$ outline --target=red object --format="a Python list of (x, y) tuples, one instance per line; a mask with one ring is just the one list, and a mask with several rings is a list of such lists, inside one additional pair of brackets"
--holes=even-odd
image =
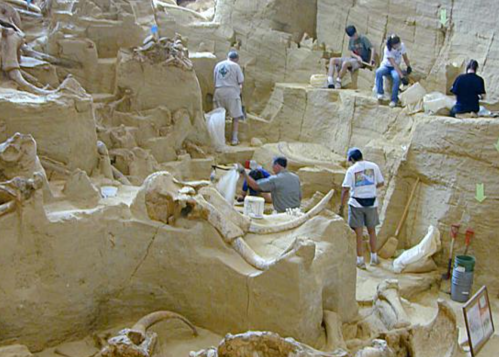
[(470, 245), (471, 241), (475, 234), (474, 230), (470, 228), (469, 227), (466, 231), (465, 236), (465, 245), (468, 246)]
[(451, 237), (454, 239), (458, 238), (457, 237), (460, 226), (460, 224), (452, 224), (451, 227)]
[(244, 167), (249, 170), (250, 168), (250, 160), (246, 160), (245, 163)]

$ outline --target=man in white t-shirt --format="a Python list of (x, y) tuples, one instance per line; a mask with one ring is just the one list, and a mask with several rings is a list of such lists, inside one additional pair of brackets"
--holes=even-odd
[[(412, 69), (405, 45), (398, 36), (392, 35), (388, 38), (384, 53), (384, 59), (380, 66), (376, 72), (376, 87), (378, 100), (384, 100), (384, 77), (391, 77), (393, 81), (392, 88), (392, 92), (390, 104), (392, 108), (397, 106), (399, 100), (398, 95), (401, 82), (406, 85), (409, 83), (406, 75), (410, 75), (412, 73)], [(402, 58), (403, 59), (407, 67), (406, 73), (405, 75), (401, 69)]]
[(214, 106), (217, 108), (225, 108), (227, 113), (233, 118), (233, 127), (231, 144), (236, 146), (239, 142), (238, 135), (239, 120), (244, 120), (244, 115), (242, 107), (241, 96), (242, 86), (244, 82), (244, 75), (238, 63), (239, 61), (239, 54), (235, 51), (230, 51), (227, 60), (218, 63), (214, 70), (214, 81), (215, 85), (214, 102)]
[(348, 162), (353, 165), (348, 169), (344, 180), (341, 198), (340, 215), (343, 216), (344, 207), (348, 198), (348, 225), (355, 231), (357, 238), (357, 266), (362, 269), (366, 269), (363, 253), (363, 230), (366, 226), (370, 237), (371, 265), (377, 265), (379, 262), (376, 251), (377, 247), (376, 226), (379, 225), (377, 189), (384, 185), (384, 179), (377, 164), (368, 161), (364, 161), (362, 153), (358, 148), (351, 148), (348, 152), (347, 156)]

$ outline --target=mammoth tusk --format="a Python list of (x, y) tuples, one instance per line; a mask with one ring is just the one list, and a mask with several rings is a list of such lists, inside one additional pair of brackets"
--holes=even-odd
[(22, 75), (21, 71), (18, 69), (12, 69), (9, 73), (9, 77), (17, 83), (22, 89), (35, 94), (40, 95), (46, 95), (51, 94), (56, 92), (39, 88), (33, 85), (26, 80)]
[(198, 334), (197, 330), (193, 324), (188, 320), (184, 317), (178, 314), (168, 311), (158, 311), (147, 315), (140, 319), (132, 328), (128, 333), (128, 336), (134, 344), (139, 345), (144, 341), (146, 337), (146, 333), (147, 329), (160, 322), (165, 320), (174, 319), (178, 319), (182, 321), (189, 326), (195, 336), (199, 335)]
[(41, 13), (41, 9), (37, 6), (33, 4), (27, 3), (26, 1), (22, 0), (4, 0), (4, 1), (13, 5), (18, 6), (22, 8), (26, 8), (26, 7), (31, 11), (38, 13)]
[(7, 214), (12, 212), (15, 211), (16, 207), (16, 202), (14, 201), (10, 201), (10, 202), (0, 205), (0, 217)]
[(264, 259), (255, 252), (243, 239), (239, 237), (232, 241), (231, 244), (234, 250), (250, 265), (260, 270), (265, 270), (269, 269), (269, 267), (275, 263), (275, 260), (268, 261)]
[(261, 225), (252, 221), (249, 230), (250, 233), (263, 234), (268, 234), (277, 233), (293, 229), (298, 227), (313, 217), (321, 213), (327, 206), (331, 200), (334, 194), (334, 190), (331, 190), (318, 204), (307, 213), (300, 217), (295, 220), (272, 226)]

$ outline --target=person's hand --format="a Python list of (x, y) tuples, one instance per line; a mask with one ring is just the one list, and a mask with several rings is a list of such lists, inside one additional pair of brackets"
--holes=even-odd
[(340, 205), (338, 213), (339, 216), (344, 217), (344, 206), (342, 205)]
[(409, 75), (413, 72), (411, 71), (413, 71), (411, 66), (408, 66), (406, 71), (408, 76)]
[(374, 59), (370, 61), (370, 64), (374, 67), (376, 65), (376, 61)]
[(406, 86), (409, 85), (409, 78), (408, 80), (407, 76), (403, 76), (401, 80), (402, 84)]
[(236, 169), (238, 173), (243, 174), (245, 173), (245, 169), (241, 164), (237, 164), (237, 165)]

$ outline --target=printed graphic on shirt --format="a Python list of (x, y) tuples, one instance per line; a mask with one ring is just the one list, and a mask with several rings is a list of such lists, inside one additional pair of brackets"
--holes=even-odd
[(228, 67), (224, 65), (219, 69), (219, 73), (224, 79), (229, 72), (228, 68), (226, 68)]
[(355, 187), (360, 187), (364, 186), (373, 185), (375, 184), (375, 174), (373, 169), (365, 169), (367, 170), (360, 171), (355, 173)]

